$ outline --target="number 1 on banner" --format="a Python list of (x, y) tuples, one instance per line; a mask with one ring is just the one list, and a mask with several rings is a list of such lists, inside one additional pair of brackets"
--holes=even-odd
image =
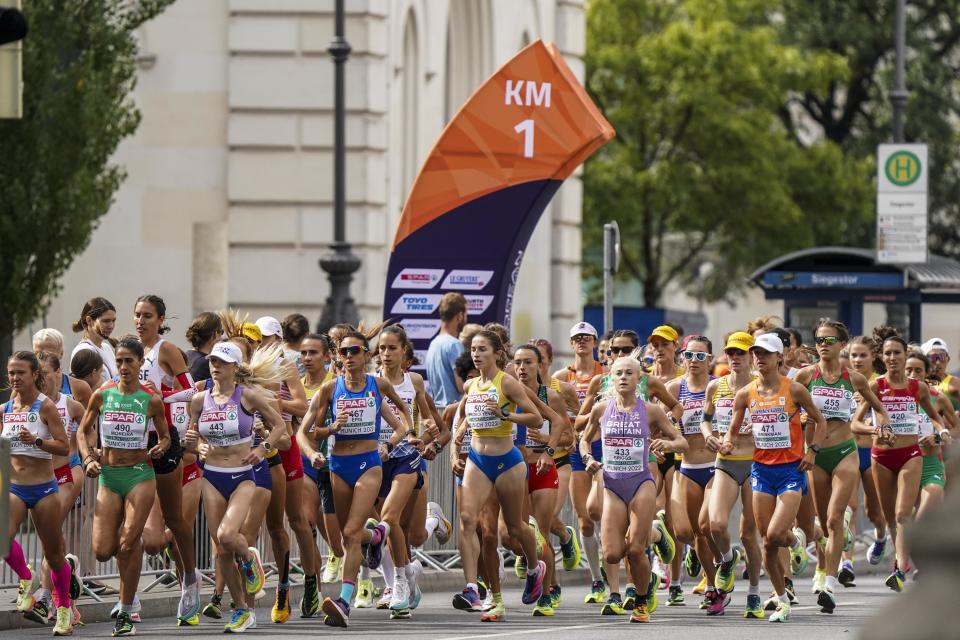
[(534, 121), (531, 119), (526, 119), (517, 124), (514, 128), (515, 132), (524, 134), (524, 157), (531, 158), (534, 154)]

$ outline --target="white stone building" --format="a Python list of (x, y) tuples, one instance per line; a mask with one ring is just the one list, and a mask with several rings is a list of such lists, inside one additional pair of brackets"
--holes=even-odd
[[(115, 159), (128, 170), (128, 177), (84, 254), (71, 266), (48, 313), (17, 338), (17, 347), (27, 345), (29, 332), (45, 325), (68, 331), (86, 299), (103, 294), (119, 308), (117, 335), (131, 331), (134, 299), (145, 292), (165, 297), (173, 339), (186, 349), (184, 330), (195, 312), (232, 305), (254, 315), (300, 312), (316, 321), (329, 287), (317, 263), (332, 238), (333, 64), (326, 50), (333, 37), (333, 0), (179, 0), (141, 31), (141, 68), (135, 97), (144, 117), (138, 133), (122, 145)], [(555, 43), (582, 80), (585, 37), (583, 0), (346, 0), (346, 32), (353, 52), (347, 64), (347, 236), (364, 263), (351, 288), (364, 318), (380, 319), (388, 252), (407, 189), (446, 122), (477, 86), (524, 45), (539, 37)], [(526, 253), (514, 306), (513, 329), (518, 337), (549, 336), (565, 348), (567, 328), (579, 318), (581, 306), (580, 266), (581, 181), (575, 176), (567, 181), (543, 215)]]

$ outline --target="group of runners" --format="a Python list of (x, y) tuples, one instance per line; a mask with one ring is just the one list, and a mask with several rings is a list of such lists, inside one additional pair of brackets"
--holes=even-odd
[[(624, 329), (602, 335), (582, 321), (569, 330), (574, 362), (553, 372), (553, 345), (543, 338), (513, 343), (505, 326), (457, 323), (464, 351), (454, 364), (458, 399), (428, 391), (411, 342), (401, 325), (334, 326), (325, 334), (313, 333), (302, 315), (249, 321), (232, 310), (197, 315), (185, 335), (193, 348), (186, 353), (165, 336), (167, 310), (161, 297), (145, 294), (130, 309), (136, 334), (115, 338), (118, 311), (105, 297), (89, 300), (73, 327), (81, 341), (66, 361), (63, 334), (51, 328), (36, 333), (32, 351), (18, 351), (5, 363), (11, 399), (2, 406), (3, 433), (11, 448), (9, 568), (19, 576), (17, 609), (31, 621), (54, 624), (53, 635), (70, 635), (79, 621), (82, 569), (76, 555), (66, 553), (63, 523), (77, 503), (84, 477), (98, 479), (91, 538), (97, 562), (115, 559), (120, 583), (113, 636), (135, 635), (140, 609), (137, 593), (144, 555), (166, 554), (180, 583), (179, 626), (225, 617), (224, 632), (237, 633), (256, 627), (255, 604), (266, 577), (256, 540), (265, 526), (278, 576), (270, 621), (284, 624), (297, 607), (301, 618), (321, 617), (330, 626), (347, 627), (353, 608), (384, 608), (392, 619), (408, 619), (421, 603), (421, 564), (414, 553), (432, 537), (444, 545), (455, 529), (437, 504), (427, 500), (429, 483), (454, 483), (459, 523), (457, 540), (466, 584), (452, 605), (489, 623), (505, 620), (503, 557), (511, 557), (533, 616), (551, 616), (562, 603), (561, 575), (586, 563), (592, 582), (583, 603), (597, 605), (598, 613), (647, 623), (664, 595), (667, 606), (685, 606), (684, 573), (709, 617), (726, 613), (737, 578), (747, 583), (744, 617), (785, 623), (796, 596), (791, 579), (815, 560), (813, 587), (821, 612), (834, 613), (841, 586), (853, 585), (854, 516), (860, 501), (874, 528), (866, 555), (870, 565), (892, 558), (886, 586), (901, 592), (912, 565), (905, 525), (942, 501), (946, 478), (942, 459), (956, 427), (960, 382), (946, 373), (950, 352), (941, 338), (913, 346), (887, 326), (854, 338), (841, 323), (826, 318), (813, 327), (814, 347), (804, 347), (799, 332), (776, 326), (772, 318), (757, 318), (717, 343), (666, 323), (645, 336)], [(202, 506), (213, 551), (214, 593), (202, 598), (193, 525)], [(43, 549), (42, 566), (29, 566), (16, 536), (29, 511)], [(296, 538), (304, 588), (298, 605), (291, 602), (289, 530)], [(453, 475), (438, 474), (428, 460), (449, 455)], [(375, 600), (372, 570), (384, 576), (383, 596)], [(729, 533), (739, 500), (739, 545)], [(763, 571), (773, 587), (765, 602), (759, 588)], [(321, 584), (337, 582), (340, 592), (322, 598)], [(568, 496), (577, 522), (561, 519)], [(324, 563), (318, 534), (330, 551)]]

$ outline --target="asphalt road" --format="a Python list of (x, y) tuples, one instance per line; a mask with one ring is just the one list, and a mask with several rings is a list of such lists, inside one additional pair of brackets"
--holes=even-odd
[[(682, 639), (741, 640), (746, 638), (807, 639), (853, 638), (868, 616), (884, 609), (884, 605), (898, 596), (882, 585), (882, 576), (860, 576), (857, 587), (838, 592), (838, 607), (833, 615), (821, 614), (809, 589), (809, 578), (798, 582), (798, 599), (788, 623), (774, 626), (767, 620), (744, 620), (742, 615), (746, 592), (740, 580), (725, 617), (709, 617), (697, 607), (699, 596), (691, 595), (687, 584), (687, 605), (683, 607), (659, 607), (647, 625), (629, 624), (629, 616), (607, 617), (599, 616), (599, 606), (582, 604), (587, 587), (571, 587), (565, 591), (563, 603), (553, 618), (532, 617), (530, 608), (520, 604), (520, 592), (512, 589), (504, 593), (508, 609), (506, 622), (492, 624), (480, 623), (478, 615), (454, 610), (451, 606), (452, 593), (428, 593), (411, 620), (391, 621), (387, 612), (369, 609), (352, 611), (349, 630), (335, 629), (324, 625), (320, 619), (300, 620), (296, 611), (290, 621), (283, 625), (271, 624), (267, 608), (257, 608), (258, 626), (245, 634), (267, 639), (295, 638), (310, 634), (389, 635), (390, 640), (425, 638), (432, 640), (470, 640), (484, 638), (537, 638), (549, 633), (549, 640), (583, 640), (585, 634), (610, 640), (633, 637), (638, 633), (663, 633), (668, 627), (680, 630)], [(223, 622), (204, 619), (199, 627), (176, 628), (172, 619), (149, 619), (137, 624), (136, 635), (159, 638), (175, 633), (180, 638), (222, 636)], [(0, 639), (50, 637), (51, 627), (36, 627), (0, 632)], [(75, 635), (85, 637), (110, 637), (112, 624), (100, 623), (76, 629)]]

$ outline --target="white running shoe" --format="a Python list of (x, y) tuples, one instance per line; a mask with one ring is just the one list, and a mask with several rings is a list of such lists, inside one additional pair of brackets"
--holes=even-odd
[(453, 531), (452, 523), (445, 516), (440, 505), (435, 502), (428, 502), (427, 507), (427, 518), (432, 517), (437, 518), (439, 524), (435, 531), (435, 534), (438, 544), (443, 545), (447, 543)]
[(389, 606), (390, 609), (396, 611), (409, 609), (410, 588), (406, 577), (405, 572), (398, 572), (396, 576)]

